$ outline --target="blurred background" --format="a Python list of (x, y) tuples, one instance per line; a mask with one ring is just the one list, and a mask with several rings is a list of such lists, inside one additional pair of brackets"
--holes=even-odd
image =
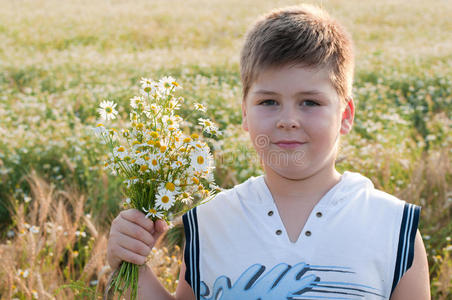
[[(262, 173), (247, 134), (241, 130), (241, 91), (239, 69), (239, 53), (247, 29), (258, 16), (273, 8), (301, 3), (297, 1), (230, 0), (68, 1), (44, 0), (28, 1), (0, 0), (0, 266), (0, 299), (100, 299), (110, 270), (104, 258), (110, 222), (119, 212), (123, 199), (119, 180), (102, 169), (107, 149), (90, 132), (99, 117), (96, 110), (103, 99), (117, 101), (121, 120), (128, 120), (129, 98), (137, 94), (141, 77), (159, 78), (170, 74), (184, 87), (180, 92), (188, 104), (199, 102), (208, 106), (207, 114), (225, 134), (210, 144), (216, 159), (215, 181), (225, 189)], [(354, 96), (357, 107), (353, 132), (343, 138), (337, 163), (338, 169), (359, 172), (371, 178), (376, 187), (422, 207), (420, 227), (428, 255), (431, 283), (432, 299), (452, 299), (452, 166), (450, 160), (452, 149), (452, 39), (452, 1), (375, 1), (349, 0), (345, 1), (309, 1), (324, 7), (350, 30), (356, 47), (356, 70)], [(153, 252), (152, 266), (167, 289), (175, 291), (179, 272), (183, 235), (178, 222)], [(196, 128), (198, 116), (194, 113), (188, 120), (190, 127)], [(181, 115), (189, 114), (183, 107)]]

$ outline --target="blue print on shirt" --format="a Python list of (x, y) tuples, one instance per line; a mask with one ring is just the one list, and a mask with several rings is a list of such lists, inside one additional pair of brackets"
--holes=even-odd
[[(201, 300), (230, 300), (245, 299), (249, 300), (300, 299), (355, 299), (355, 297), (363, 299), (365, 296), (370, 294), (384, 298), (377, 289), (364, 285), (352, 283), (340, 282), (322, 281), (319, 276), (312, 274), (305, 274), (309, 271), (316, 271), (317, 273), (328, 272), (355, 273), (346, 267), (324, 266), (317, 266), (300, 263), (293, 266), (284, 263), (280, 263), (268, 272), (264, 274), (265, 266), (259, 264), (255, 264), (249, 267), (237, 280), (232, 286), (229, 277), (221, 276), (216, 279), (211, 293), (206, 283), (201, 282), (201, 288), (200, 292)], [(316, 296), (311, 294), (325, 294), (325, 296)]]

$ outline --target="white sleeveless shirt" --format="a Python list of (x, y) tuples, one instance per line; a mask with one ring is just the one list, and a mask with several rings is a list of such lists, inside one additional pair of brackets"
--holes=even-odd
[(231, 189), (222, 191), (210, 201), (194, 208), (183, 215), (186, 243), (184, 251), (186, 270), (185, 278), (192, 287), (197, 299), (233, 300), (314, 299), (388, 299), (402, 276), (412, 264), (414, 253), (414, 243), (421, 208), (376, 189), (368, 178), (353, 172), (345, 172), (338, 183), (325, 194), (313, 209), (297, 241), (293, 244), (289, 239), (269, 189), (264, 180), (264, 176), (252, 177)]

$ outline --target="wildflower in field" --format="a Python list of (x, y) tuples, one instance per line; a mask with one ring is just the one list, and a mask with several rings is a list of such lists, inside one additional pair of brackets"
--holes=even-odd
[(17, 274), (17, 276), (25, 278), (27, 278), (29, 274), (29, 270), (27, 268), (26, 270), (18, 269)]
[(38, 299), (38, 292), (36, 290), (32, 290), (32, 295), (33, 299)]
[(207, 109), (203, 104), (197, 103), (194, 104), (194, 109), (199, 111), (206, 112)]
[(160, 189), (157, 195), (156, 196), (156, 206), (164, 210), (169, 210), (172, 206), (174, 203), (174, 194), (166, 189)]
[(118, 113), (115, 108), (117, 104), (111, 101), (103, 101), (102, 103), (101, 101), (100, 107), (98, 110), (98, 111), (103, 119), (106, 120), (115, 119)]
[(39, 233), (39, 227), (33, 225), (33, 227), (32, 225), (29, 229), (30, 232), (35, 234)]
[(203, 126), (203, 131), (204, 131), (210, 134), (217, 135), (220, 133), (218, 129), (214, 124), (213, 122), (208, 119), (199, 118), (199, 124)]
[(86, 232), (82, 231), (76, 231), (75, 234), (77, 237), (81, 236), (82, 237), (86, 237)]
[(163, 217), (163, 213), (158, 211), (155, 209), (150, 207), (146, 209), (147, 208), (142, 207), (143, 212), (146, 213), (146, 218), (153, 217), (159, 218), (159, 219)]
[(193, 152), (190, 157), (191, 163), (194, 170), (198, 172), (202, 172), (206, 170), (208, 170), (212, 163), (212, 159), (209, 152), (206, 151), (205, 148), (203, 148)]

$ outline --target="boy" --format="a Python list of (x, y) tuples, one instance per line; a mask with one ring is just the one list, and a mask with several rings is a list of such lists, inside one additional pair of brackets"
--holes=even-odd
[[(420, 208), (375, 189), (369, 179), (357, 173), (347, 172), (341, 175), (334, 167), (340, 135), (349, 133), (354, 117), (354, 105), (351, 95), (353, 72), (353, 54), (351, 40), (345, 30), (320, 9), (310, 6), (300, 6), (275, 10), (258, 20), (248, 34), (241, 55), (241, 75), (243, 87), (242, 113), (244, 130), (248, 132), (261, 160), (265, 175), (251, 178), (231, 189), (219, 193), (212, 201), (192, 209), (183, 216), (186, 239), (184, 254), (176, 296), (172, 296), (163, 288), (149, 267), (143, 266), (140, 271), (139, 299), (174, 299), (181, 300), (204, 299), (238, 300), (243, 299), (430, 299), (427, 258), (420, 233), (417, 229)], [(152, 222), (136, 209), (123, 212), (113, 221), (108, 248), (108, 261), (114, 269), (122, 260), (143, 264), (156, 239), (167, 229), (163, 221)]]

